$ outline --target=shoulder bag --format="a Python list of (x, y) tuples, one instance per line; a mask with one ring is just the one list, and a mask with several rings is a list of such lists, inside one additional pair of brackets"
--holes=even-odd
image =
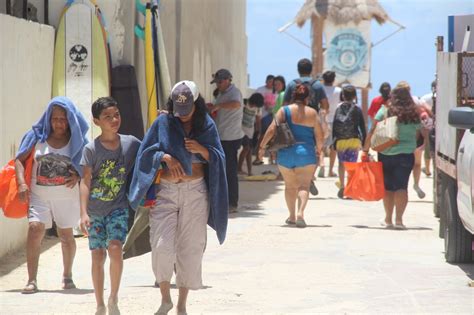
[[(10, 218), (23, 218), (27, 216), (29, 205), (29, 203), (22, 202), (19, 198), (15, 169), (15, 159), (11, 159), (0, 171), (0, 206), (3, 210), (4, 216)], [(30, 187), (34, 154), (34, 146), (24, 164), (24, 170), (25, 182)]]
[(387, 117), (388, 113), (388, 109), (386, 109), (384, 119), (376, 124), (375, 129), (371, 138), (371, 149), (377, 152), (381, 152), (399, 143), (398, 116)]
[(267, 149), (271, 152), (274, 152), (279, 150), (296, 144), (296, 141), (292, 132), (287, 122), (278, 122), (278, 119), (275, 118), (274, 120), (276, 127), (276, 131), (274, 137), (270, 141), (269, 145)]

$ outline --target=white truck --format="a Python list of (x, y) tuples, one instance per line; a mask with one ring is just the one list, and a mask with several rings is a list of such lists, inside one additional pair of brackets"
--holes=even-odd
[(437, 82), (435, 111), (436, 115), (435, 162), (435, 213), (439, 213), (440, 221), (440, 235), (445, 241), (445, 257), (448, 262), (453, 263), (472, 262), (474, 245), (474, 52), (442, 52), (437, 52)]

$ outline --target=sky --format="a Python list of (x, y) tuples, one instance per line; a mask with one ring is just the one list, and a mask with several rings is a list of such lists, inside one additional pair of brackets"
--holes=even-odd
[[(372, 88), (369, 94), (370, 100), (378, 94), (378, 88), (382, 82), (387, 81), (393, 86), (399, 81), (404, 80), (408, 81), (411, 86), (413, 95), (421, 96), (430, 92), (430, 86), (436, 70), (436, 49), (435, 44), (437, 36), (444, 36), (445, 51), (447, 51), (448, 15), (462, 15), (474, 13), (474, 0), (379, 0), (379, 2), (391, 18), (407, 28), (399, 32), (383, 42), (372, 48), (371, 77)], [(296, 66), (298, 60), (302, 58), (311, 58), (311, 50), (285, 34), (277, 31), (280, 27), (293, 20), (305, 0), (247, 0), (248, 69), (249, 77), (249, 87), (256, 88), (263, 85), (267, 74), (283, 75), (287, 82), (298, 76)], [(377, 42), (399, 28), (390, 22), (380, 25), (374, 20), (371, 27), (371, 39), (373, 43)], [(287, 32), (311, 46), (310, 33), (310, 20), (301, 29), (295, 25), (290, 27)]]

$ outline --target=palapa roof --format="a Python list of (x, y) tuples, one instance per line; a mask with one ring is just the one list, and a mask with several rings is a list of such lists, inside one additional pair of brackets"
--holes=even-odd
[(305, 24), (306, 20), (311, 19), (312, 15), (319, 16), (330, 20), (336, 24), (345, 24), (349, 22), (353, 22), (357, 24), (363, 20), (371, 20), (373, 17), (380, 25), (391, 19), (377, 0), (306, 0), (306, 1), (295, 17), (295, 21), (298, 26), (301, 27)]

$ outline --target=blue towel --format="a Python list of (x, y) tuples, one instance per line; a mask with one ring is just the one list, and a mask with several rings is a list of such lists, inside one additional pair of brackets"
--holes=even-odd
[(88, 143), (86, 136), (89, 126), (84, 117), (70, 99), (60, 96), (52, 99), (49, 103), (46, 110), (38, 121), (24, 136), (22, 140), (16, 156), (17, 158), (27, 152), (38, 142), (44, 143), (47, 139), (51, 131), (50, 119), (54, 105), (62, 107), (66, 110), (68, 122), (71, 133), (70, 144), (70, 154), (72, 164), (82, 178), (82, 166), (80, 166), (80, 161), (82, 154), (83, 147)]
[[(185, 149), (184, 143), (185, 133), (179, 118), (162, 114), (154, 122), (147, 132), (139, 149), (135, 165), (128, 197), (132, 208), (136, 209), (154, 183), (157, 172), (161, 167), (162, 156), (166, 153), (179, 160), (186, 174), (191, 176), (192, 170), (191, 153)], [(205, 180), (208, 187), (210, 210), (207, 224), (215, 230), (220, 244), (224, 242), (226, 234), (228, 218), (228, 195), (225, 168), (225, 156), (221, 145), (216, 126), (210, 116), (206, 114), (206, 119), (202, 131), (196, 134), (192, 134), (188, 137), (197, 141), (209, 150), (209, 161), (205, 168)]]

